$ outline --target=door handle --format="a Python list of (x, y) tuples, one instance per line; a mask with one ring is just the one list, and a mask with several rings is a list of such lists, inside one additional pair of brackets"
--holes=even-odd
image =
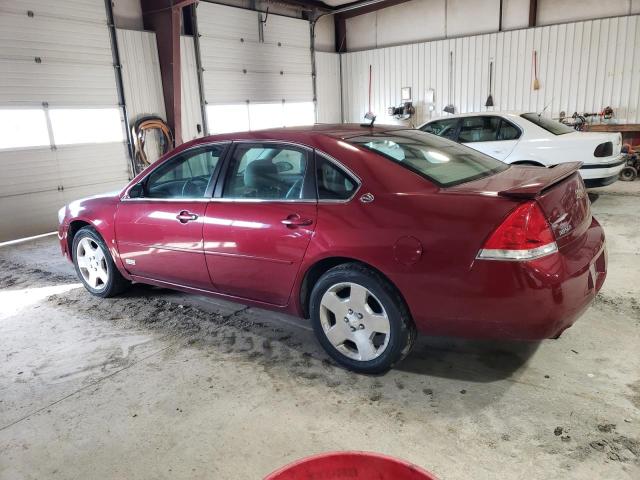
[(306, 218), (301, 218), (298, 214), (293, 214), (280, 221), (281, 223), (290, 228), (301, 226), (307, 226), (312, 224), (314, 220)]
[(188, 222), (197, 220), (198, 216), (197, 214), (194, 214), (187, 211), (181, 211), (176, 217), (177, 220), (183, 224)]

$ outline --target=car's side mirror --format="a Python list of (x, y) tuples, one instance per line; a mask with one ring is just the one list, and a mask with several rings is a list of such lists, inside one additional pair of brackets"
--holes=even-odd
[(128, 193), (128, 197), (131, 198), (142, 198), (144, 195), (144, 188), (142, 184), (143, 183), (138, 183), (129, 189)]

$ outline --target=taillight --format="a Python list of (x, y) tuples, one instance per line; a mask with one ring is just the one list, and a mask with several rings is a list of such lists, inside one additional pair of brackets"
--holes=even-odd
[(476, 257), (480, 259), (524, 261), (546, 256), (557, 251), (557, 247), (553, 233), (541, 209), (535, 201), (529, 201), (517, 207), (490, 236)]
[(612, 142), (607, 142), (599, 144), (595, 149), (594, 152), (594, 156), (597, 157), (605, 157), (612, 156), (613, 154), (613, 146)]

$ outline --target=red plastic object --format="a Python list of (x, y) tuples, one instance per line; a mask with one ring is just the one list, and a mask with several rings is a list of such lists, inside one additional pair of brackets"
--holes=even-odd
[(353, 480), (437, 480), (437, 477), (415, 465), (395, 458), (375, 453), (355, 451), (357, 452), (336, 452), (320, 454), (302, 459), (292, 463), (268, 475), (264, 480), (340, 480), (344, 479)]

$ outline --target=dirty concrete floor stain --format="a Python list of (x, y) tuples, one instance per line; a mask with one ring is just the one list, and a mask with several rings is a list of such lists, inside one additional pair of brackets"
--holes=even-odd
[[(596, 304), (560, 340), (531, 344), (420, 338), (413, 353), (395, 370), (383, 376), (357, 376), (334, 365), (320, 349), (307, 324), (297, 319), (218, 300), (138, 285), (121, 298), (102, 300), (88, 295), (78, 284), (70, 267), (59, 258), (54, 239), (48, 239), (0, 250), (0, 479), (30, 478), (120, 478), (259, 479), (278, 466), (309, 454), (342, 449), (371, 450), (406, 458), (436, 473), (441, 479), (524, 478), (640, 478), (640, 314), (638, 310), (640, 253), (627, 237), (640, 238), (639, 225), (622, 221), (638, 198), (600, 196), (593, 210), (603, 209), (610, 248), (610, 277)], [(625, 275), (635, 270), (635, 285)]]

